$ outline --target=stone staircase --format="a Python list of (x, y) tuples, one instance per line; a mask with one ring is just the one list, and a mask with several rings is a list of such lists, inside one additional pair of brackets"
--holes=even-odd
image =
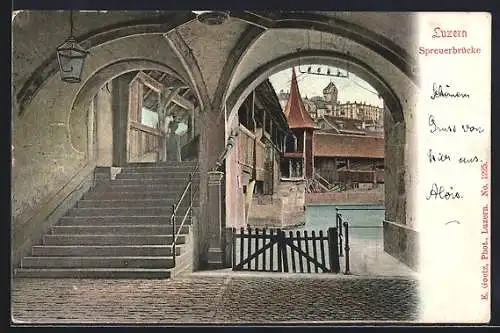
[[(14, 273), (16, 277), (75, 278), (170, 278), (174, 267), (174, 262), (172, 245), (173, 232), (170, 220), (173, 205), (177, 203), (188, 181), (189, 173), (195, 170), (197, 161), (189, 162), (143, 163), (132, 163), (122, 169), (115, 179), (98, 181), (95, 186), (80, 199), (43, 237), (42, 244), (33, 246), (31, 256), (24, 257), (21, 262), (21, 267), (16, 269)], [(176, 257), (181, 256), (189, 240), (190, 222), (188, 217), (177, 239)], [(178, 229), (189, 206), (189, 198), (186, 197), (176, 213), (176, 225)], [(198, 194), (199, 175), (196, 171), (193, 180), (193, 193)], [(198, 207), (199, 195), (193, 195), (193, 206)]]

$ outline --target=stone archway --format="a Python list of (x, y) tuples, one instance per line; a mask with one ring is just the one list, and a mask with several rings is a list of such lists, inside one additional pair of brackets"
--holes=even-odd
[(87, 147), (85, 142), (71, 139), (75, 136), (83, 138), (86, 134), (86, 126), (82, 126), (82, 122), (87, 122), (87, 111), (89, 103), (100, 87), (101, 87), (107, 82), (126, 73), (141, 70), (156, 70), (164, 72), (182, 81), (188, 85), (181, 77), (178, 73), (166, 65), (149, 59), (122, 59), (107, 65), (96, 71), (92, 76), (87, 79), (78, 92), (75, 97), (69, 115), (68, 137), (73, 148), (81, 153), (86, 153)]
[[(123, 22), (117, 24), (101, 27), (95, 30), (91, 30), (77, 38), (81, 44), (86, 49), (92, 49), (117, 40), (121, 38), (126, 38), (132, 36), (137, 36), (149, 34), (162, 34), (194, 19), (195, 15), (191, 12), (186, 12), (182, 13), (176, 12), (166, 14), (155, 17), (144, 18)], [(58, 68), (57, 57), (55, 51), (43, 61), (31, 74), (16, 94), (16, 99), (19, 106), (19, 112), (22, 113), (27, 106), (33, 100), (45, 81), (57, 72)]]
[(303, 65), (319, 63), (341, 68), (349, 71), (353, 73), (370, 84), (379, 92), (387, 105), (396, 123), (404, 122), (404, 118), (403, 109), (398, 97), (388, 83), (375, 71), (370, 66), (355, 58), (338, 52), (319, 50), (312, 50), (310, 51), (301, 51), (281, 57), (261, 66), (255, 71), (244, 79), (231, 93), (226, 100), (227, 115), (228, 123), (231, 123), (231, 118), (250, 92), (271, 75), (287, 68), (301, 64)]
[[(230, 133), (235, 122), (237, 111), (244, 101), (255, 88), (271, 75), (290, 67), (299, 65), (318, 64), (323, 64), (343, 69), (353, 73), (371, 85), (380, 95), (384, 99), (385, 107), (388, 111), (384, 115), (384, 129), (386, 141), (385, 148), (385, 193), (386, 209), (385, 222), (392, 222), (390, 229), (397, 225), (406, 226), (412, 220), (408, 198), (412, 195), (408, 193), (411, 189), (407, 166), (411, 163), (407, 149), (408, 145), (407, 117), (412, 115), (408, 110), (404, 110), (404, 105), (408, 105), (408, 100), (402, 101), (391, 85), (376, 71), (367, 64), (356, 58), (339, 52), (320, 50), (310, 50), (308, 51), (300, 51), (280, 57), (264, 64), (259, 67), (241, 81), (228, 95), (225, 106), (226, 112), (226, 133)], [(400, 229), (396, 231), (392, 229), (383, 235), (387, 242), (386, 251), (412, 267), (418, 266), (415, 248), (407, 249), (417, 244), (404, 244), (404, 248), (399, 248), (401, 244), (394, 235), (400, 233)], [(400, 74), (405, 77), (405, 72)]]

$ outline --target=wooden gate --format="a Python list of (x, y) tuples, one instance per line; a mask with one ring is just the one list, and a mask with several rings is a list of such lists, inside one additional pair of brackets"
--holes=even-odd
[(329, 228), (325, 236), (322, 230), (317, 234), (313, 231), (308, 234), (307, 230), (292, 232), (287, 232), (280, 229), (263, 229), (241, 228), (238, 233), (236, 228), (232, 229), (232, 268), (236, 271), (249, 271), (318, 273), (320, 272), (339, 273), (340, 269), (338, 236), (336, 228)]

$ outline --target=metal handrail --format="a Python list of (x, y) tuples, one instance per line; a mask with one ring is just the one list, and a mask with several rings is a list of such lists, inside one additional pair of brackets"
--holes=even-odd
[[(193, 180), (193, 176), (198, 169), (200, 163), (197, 163), (193, 171), (189, 175), (188, 182), (185, 187), (183, 192), (177, 203), (172, 206), (172, 212), (171, 216), (170, 221), (172, 225), (172, 242), (171, 246), (172, 246), (173, 263), (175, 268), (176, 260), (176, 243), (185, 222), (188, 216), (189, 216), (192, 221), (193, 194), (192, 187)], [(190, 204), (178, 229), (176, 226), (175, 219), (177, 211), (184, 199), (188, 190), (190, 194)]]
[(186, 212), (180, 225), (174, 238), (173, 239), (173, 244), (176, 244), (177, 239), (179, 236), (181, 232), (183, 226), (192, 208), (192, 205), (191, 205)]
[(224, 161), (228, 155), (229, 153), (235, 145), (237, 136), (239, 135), (239, 130), (235, 130), (233, 129), (227, 141), (227, 143), (223, 151), (217, 160), (214, 167), (213, 166), (212, 171), (217, 171), (223, 165)]
[(181, 196), (178, 200), (176, 204), (173, 206), (175, 206), (175, 210), (173, 212), (174, 216), (175, 215), (187, 192), (190, 188), (192, 183), (192, 177), (197, 170), (198, 170), (199, 164), (198, 162), (195, 167), (191, 173), (189, 174), (188, 183), (187, 183)]
[[(177, 212), (178, 208), (179, 208), (181, 203), (182, 203), (185, 196), (187, 192), (190, 188), (192, 183), (192, 181), (190, 178), (180, 198), (174, 206), (174, 209), (172, 214), (175, 215)], [(191, 177), (191, 174), (188, 176)]]
[[(198, 189), (195, 189), (197, 190), (193, 193), (191, 190), (191, 194), (190, 205), (187, 210), (179, 227), (177, 233), (175, 233), (175, 236), (173, 240), (173, 243), (176, 244), (177, 239), (180, 235), (182, 228), (188, 216), (191, 218), (192, 218), (192, 214), (193, 204), (192, 197), (198, 193)], [(190, 189), (192, 190), (192, 183), (191, 181)], [(175, 225), (175, 220), (174, 223)]]

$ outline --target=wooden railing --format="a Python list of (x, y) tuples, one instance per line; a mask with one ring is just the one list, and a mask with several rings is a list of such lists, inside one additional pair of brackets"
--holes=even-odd
[(134, 162), (146, 160), (149, 161), (157, 161), (158, 157), (159, 149), (161, 145), (161, 140), (162, 134), (159, 130), (131, 121), (129, 137), (129, 162)]
[(257, 141), (255, 146), (256, 150), (255, 159), (255, 167), (258, 173), (260, 173), (264, 172), (265, 168), (264, 169), (265, 160), (266, 148), (265, 144), (259, 141)]
[(239, 149), (239, 163), (245, 166), (252, 168), (254, 167), (254, 145), (255, 135), (252, 133), (242, 125), (240, 125), (239, 130), (239, 137), (238, 141)]
[(242, 125), (240, 125), (239, 129), (239, 133), (240, 133), (238, 142), (239, 148), (239, 163), (244, 166), (251, 169), (256, 169), (259, 178), (262, 175), (265, 169), (266, 145), (259, 140), (257, 140), (255, 134), (254, 134)]
[(338, 170), (338, 177), (339, 181), (345, 183), (349, 181), (353, 182), (364, 183), (374, 183), (376, 179), (376, 183), (384, 183), (384, 170), (377, 171), (347, 170)]

